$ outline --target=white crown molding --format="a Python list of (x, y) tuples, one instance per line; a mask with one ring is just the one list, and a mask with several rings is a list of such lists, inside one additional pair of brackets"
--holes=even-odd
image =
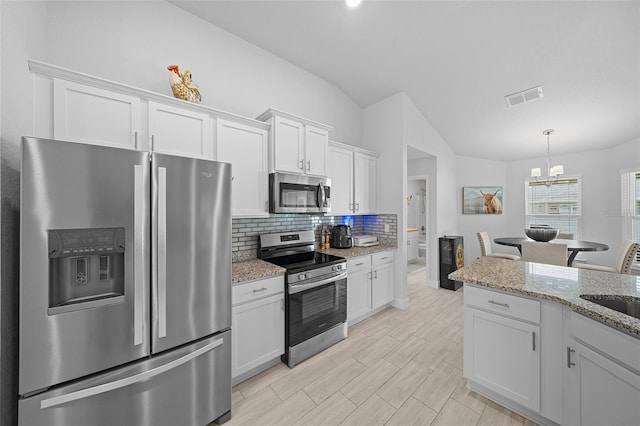
[(246, 124), (267, 130), (270, 128), (270, 124), (232, 113), (178, 99), (173, 97), (98, 77), (61, 67), (29, 59), (28, 66), (31, 72), (66, 80), (90, 86), (123, 94), (134, 96), (147, 101), (152, 101), (205, 113), (211, 115), (215, 118), (225, 119)]
[(306, 124), (329, 131), (333, 130), (333, 127), (308, 119), (286, 112), (272, 108), (269, 109), (256, 118), (256, 120), (263, 121), (271, 120), (270, 117), (277, 116), (289, 119)]

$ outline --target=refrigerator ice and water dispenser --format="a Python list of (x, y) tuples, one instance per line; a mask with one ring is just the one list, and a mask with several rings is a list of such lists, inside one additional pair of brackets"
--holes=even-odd
[(124, 262), (125, 240), (124, 228), (90, 228), (82, 229), (49, 230), (48, 237), (49, 279), (49, 315), (89, 308), (119, 302), (124, 294)]

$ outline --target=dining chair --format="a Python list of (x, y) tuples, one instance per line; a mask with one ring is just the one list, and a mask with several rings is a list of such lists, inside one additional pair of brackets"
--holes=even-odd
[(574, 238), (574, 234), (572, 233), (559, 233), (556, 238), (558, 239), (573, 240)]
[(572, 264), (576, 268), (593, 270), (623, 274), (630, 274), (632, 264), (640, 247), (640, 244), (630, 240), (625, 240), (622, 245), (618, 253), (617, 259), (615, 267), (611, 267), (589, 264)]
[(549, 264), (561, 266), (567, 266), (567, 244), (530, 241), (523, 241), (521, 245), (522, 256), (520, 260), (525, 261)]
[(489, 237), (487, 232), (482, 231), (477, 233), (477, 237), (480, 245), (481, 252), (481, 256), (493, 257), (514, 260), (519, 260), (520, 256), (503, 253), (493, 253), (491, 247), (491, 241)]

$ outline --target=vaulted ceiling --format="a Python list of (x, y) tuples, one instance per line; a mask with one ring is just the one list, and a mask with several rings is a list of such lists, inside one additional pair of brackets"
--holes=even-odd
[[(348, 9), (342, 0), (254, 1), (198, 1), (174, 0), (174, 4), (336, 85), (363, 108), (400, 91), (405, 92), (436, 130), (458, 155), (507, 161), (546, 155), (546, 137), (541, 133), (548, 128), (556, 129), (550, 140), (553, 155), (612, 147), (640, 137), (640, 1), (423, 1), (366, 0), (355, 10)], [(507, 105), (503, 96), (540, 85), (544, 98), (512, 107)]]

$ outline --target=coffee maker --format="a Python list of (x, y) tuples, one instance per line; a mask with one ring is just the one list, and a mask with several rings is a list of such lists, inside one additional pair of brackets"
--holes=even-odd
[(352, 248), (352, 241), (351, 228), (347, 225), (335, 225), (331, 231), (331, 248)]

